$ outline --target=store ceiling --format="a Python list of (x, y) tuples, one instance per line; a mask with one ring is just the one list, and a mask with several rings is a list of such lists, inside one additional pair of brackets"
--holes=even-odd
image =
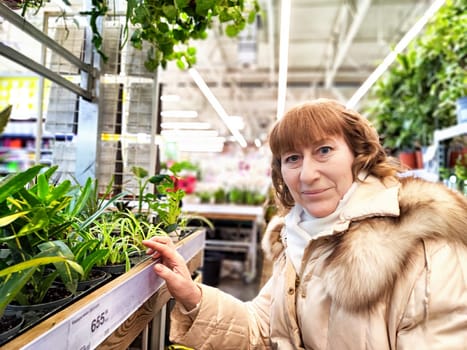
[[(428, 0), (291, 0), (291, 6), (287, 85), (285, 110), (306, 100), (322, 97), (334, 98), (346, 102), (352, 95), (399, 40), (433, 2)], [(219, 28), (213, 28), (207, 40), (194, 43), (198, 50), (198, 61), (195, 67), (223, 108), (228, 115), (243, 117), (244, 128), (240, 131), (248, 142), (258, 139), (264, 142), (270, 126), (276, 119), (277, 111), (278, 79), (281, 13), (282, 0), (259, 0), (264, 14), (255, 26), (250, 28), (242, 40), (232, 39), (220, 34)], [(222, 136), (231, 137), (231, 133), (198, 87), (189, 72), (179, 70), (172, 62), (167, 69), (160, 72), (158, 79), (162, 85), (161, 95), (178, 95), (181, 100), (173, 102), (162, 101), (162, 111), (179, 110), (196, 110), (198, 118), (186, 120), (208, 122)], [(71, 0), (78, 6), (82, 6), (82, 0)], [(14, 67), (6, 67), (2, 60), (3, 69), (14, 71)], [(163, 118), (163, 121), (176, 121), (172, 119)]]
[[(422, 0), (292, 0), (288, 63), (288, 80), (285, 109), (307, 100), (322, 97), (334, 98), (345, 102), (355, 91), (389, 52), (391, 45), (395, 44), (427, 9), (432, 1)], [(245, 127), (241, 132), (249, 143), (257, 139), (264, 141), (269, 128), (276, 118), (277, 110), (277, 86), (279, 57), (281, 0), (261, 0), (264, 15), (259, 22), (253, 44), (246, 41), (242, 42), (220, 35), (218, 30), (213, 30), (207, 40), (196, 43), (198, 50), (198, 60), (196, 68), (228, 115), (244, 117)], [(232, 136), (221, 119), (193, 81), (189, 73), (180, 71), (175, 65), (171, 65), (159, 75), (163, 95), (175, 94), (181, 97), (180, 101), (162, 103), (162, 110), (176, 110), (185, 109), (198, 111), (198, 121), (207, 121), (224, 136)]]

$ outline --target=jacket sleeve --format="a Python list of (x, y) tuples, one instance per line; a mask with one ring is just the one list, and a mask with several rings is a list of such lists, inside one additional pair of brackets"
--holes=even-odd
[(440, 350), (444, 349), (457, 350), (466, 349), (467, 345), (467, 247), (460, 245), (425, 241), (425, 265), (423, 271), (419, 273), (415, 282), (398, 329), (397, 338), (397, 350), (419, 349)]
[(256, 298), (249, 302), (243, 302), (230, 295), (215, 288), (204, 285), (200, 285), (202, 289), (202, 298), (198, 313), (193, 320), (181, 311), (180, 306), (176, 304), (171, 314), (171, 321), (170, 338), (172, 342), (190, 347), (197, 350), (212, 349), (234, 350), (245, 349), (270, 349), (269, 340), (270, 281), (262, 289)]

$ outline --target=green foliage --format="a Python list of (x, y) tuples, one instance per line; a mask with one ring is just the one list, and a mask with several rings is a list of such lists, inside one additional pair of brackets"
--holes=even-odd
[(182, 213), (181, 206), (181, 202), (185, 195), (184, 191), (175, 187), (175, 175), (171, 176), (166, 174), (158, 174), (151, 179), (156, 188), (156, 198), (158, 199), (149, 203), (149, 208), (156, 212), (158, 223), (159, 221), (167, 232), (171, 232), (178, 228), (178, 220)]
[(467, 3), (463, 0), (448, 0), (427, 26), (423, 34), (409, 46), (406, 52), (399, 55), (396, 61), (376, 84), (370, 92), (370, 101), (365, 112), (372, 121), (383, 139), (384, 145), (389, 148), (402, 150), (419, 145), (423, 146), (431, 143), (434, 130), (450, 126), (456, 123), (455, 103), (457, 98), (467, 95), (467, 73), (466, 69), (467, 51)]
[[(128, 193), (124, 192), (111, 197), (112, 182), (107, 185), (105, 194), (99, 195), (97, 180), (88, 179), (84, 185), (74, 184), (68, 180), (55, 183), (52, 178), (58, 167), (47, 168), (41, 165), (34, 166), (22, 172), (5, 177), (0, 182), (0, 296), (0, 316), (9, 303), (14, 301), (20, 304), (31, 304), (41, 302), (54, 281), (59, 279), (71, 293), (76, 293), (78, 281), (87, 279), (93, 267), (109, 264), (125, 263), (127, 270), (132, 266), (132, 257), (141, 255), (145, 248), (141, 242), (155, 235), (164, 235), (187, 224), (189, 217), (181, 214), (181, 201), (184, 195), (184, 191), (176, 189), (175, 182), (179, 171), (192, 168), (190, 163), (181, 163), (174, 164), (167, 169), (173, 174), (160, 174), (150, 177), (143, 168), (133, 168), (134, 173), (138, 180), (143, 200), (148, 202), (148, 208), (154, 211), (157, 223), (153, 223), (150, 216), (128, 210), (120, 211), (115, 209), (118, 200)], [(150, 183), (154, 184), (156, 189), (155, 193), (145, 193), (146, 186)]]
[(3, 132), (7, 125), (12, 111), (12, 105), (9, 105), (0, 111), (0, 134), (3, 133)]
[[(166, 173), (149, 176), (147, 170), (139, 167), (133, 167), (132, 172), (137, 179), (138, 187), (138, 208), (137, 213), (150, 223), (153, 212), (155, 215), (155, 222), (159, 229), (166, 233), (174, 232), (178, 232), (186, 227), (191, 220), (206, 220), (202, 218), (184, 215), (182, 211), (182, 201), (186, 194), (184, 190), (177, 188), (177, 181), (180, 176), (180, 172), (187, 170), (198, 170), (198, 167), (192, 163), (187, 161), (175, 162), (171, 165), (163, 164), (162, 167)], [(147, 186), (152, 183), (155, 188), (154, 193), (147, 192)], [(148, 208), (145, 218), (143, 214), (143, 203)]]
[[(248, 23), (252, 23), (260, 9), (257, 0), (199, 0), (195, 1), (181, 0), (127, 0), (126, 23), (124, 32), (125, 38), (130, 40), (131, 44), (138, 49), (142, 49), (144, 43), (148, 43), (147, 59), (144, 66), (150, 71), (154, 71), (160, 66), (166, 68), (168, 61), (174, 61), (181, 70), (192, 66), (196, 63), (196, 49), (190, 45), (192, 40), (201, 40), (207, 37), (207, 30), (211, 28), (217, 17), (221, 30), (225, 30), (225, 34), (231, 37), (237, 36), (245, 27)], [(136, 28), (129, 39), (129, 24)]]
[[(17, 245), (34, 249), (38, 242), (56, 239), (62, 239), (66, 236), (66, 232), (71, 228), (73, 218), (67, 215), (66, 211), (71, 201), (71, 197), (68, 193), (71, 188), (71, 181), (65, 181), (57, 185), (49, 184), (49, 178), (56, 171), (57, 167), (53, 167), (37, 175), (35, 183), (28, 188), (24, 187), (19, 188), (16, 193), (12, 193), (1, 204), (0, 210), (1, 220), (6, 227), (6, 231), (10, 234), (1, 238), (0, 241), (9, 241), (13, 239), (17, 241)], [(21, 179), (25, 175), (20, 173), (20, 177), (13, 179)], [(38, 171), (40, 166), (31, 169)]]
[(84, 15), (89, 15), (90, 25), (92, 33), (93, 33), (91, 41), (99, 55), (103, 58), (104, 62), (108, 61), (108, 57), (102, 50), (103, 38), (99, 30), (98, 23), (99, 18), (106, 15), (108, 11), (107, 0), (92, 0), (92, 6), (90, 11), (84, 11), (80, 13)]
[(75, 240), (71, 246), (72, 251), (74, 255), (74, 260), (80, 265), (83, 270), (83, 274), (79, 276), (79, 281), (84, 281), (89, 280), (89, 276), (93, 267), (97, 266), (102, 259), (109, 253), (109, 250), (105, 248), (100, 248), (100, 240), (90, 238), (86, 240)]
[(67, 193), (71, 185), (68, 181), (57, 185), (49, 184), (49, 180), (57, 167), (50, 168), (42, 172), (43, 166), (38, 165), (20, 173), (8, 176), (0, 182), (0, 240), (4, 253), (0, 266), (0, 292), (8, 297), (0, 305), (0, 313), (2, 313), (6, 304), (13, 300), (22, 303), (29, 303), (40, 302), (55, 279), (59, 276), (66, 286), (72, 292), (76, 292), (76, 288), (78, 276), (83, 273), (81, 266), (75, 262), (73, 254), (67, 244), (62, 240), (72, 223), (65, 213), (71, 198)]
[(86, 241), (93, 240), (97, 240), (99, 243), (97, 248), (106, 252), (96, 261), (96, 265), (100, 266), (120, 264), (125, 264), (127, 272), (131, 267), (131, 263), (130, 259), (131, 255), (139, 252), (139, 249), (134, 245), (130, 236), (120, 230), (119, 218), (112, 215), (105, 215), (95, 222), (93, 226), (80, 234)]
[[(5, 309), (9, 303), (15, 299), (21, 291), (24, 286), (30, 281), (37, 269), (42, 268), (47, 265), (54, 264), (67, 264), (71, 268), (78, 272), (80, 272), (81, 267), (71, 260), (63, 256), (56, 255), (52, 251), (45, 252), (32, 258), (7, 267), (1, 266), (0, 273), (0, 295), (3, 295), (0, 299), (0, 316), (4, 314)], [(45, 287), (44, 290), (47, 291), (49, 287)], [(39, 297), (43, 294), (38, 292)], [(50, 256), (49, 253), (53, 253), (54, 255)]]

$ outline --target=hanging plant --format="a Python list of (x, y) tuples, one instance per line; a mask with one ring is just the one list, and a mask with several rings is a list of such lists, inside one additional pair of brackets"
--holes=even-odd
[[(260, 9), (257, 0), (133, 0), (127, 0), (126, 20), (124, 34), (124, 44), (128, 39), (135, 48), (142, 49), (144, 43), (150, 44), (145, 65), (149, 71), (154, 71), (158, 66), (166, 67), (168, 61), (176, 61), (177, 66), (182, 69), (192, 66), (196, 61), (196, 49), (190, 45), (191, 41), (207, 38), (207, 32), (215, 23), (219, 24), (222, 31), (229, 37), (235, 37), (249, 24), (253, 23)], [(129, 38), (129, 24), (136, 28)]]
[[(196, 61), (196, 48), (191, 45), (192, 41), (206, 39), (209, 31), (216, 23), (223, 34), (235, 38), (248, 24), (252, 24), (260, 12), (259, 0), (127, 0), (123, 34), (122, 47), (129, 42), (134, 48), (143, 49), (144, 44), (148, 44), (147, 56), (145, 67), (150, 71), (155, 71), (159, 66), (166, 68), (168, 61), (175, 61), (180, 70), (193, 66)], [(98, 23), (99, 19), (113, 14), (108, 5), (108, 0), (92, 0), (91, 8), (87, 11), (80, 12), (80, 14), (89, 16), (93, 45), (103, 60), (107, 62), (107, 54), (102, 50), (103, 38)], [(22, 17), (29, 8), (37, 11), (44, 6), (47, 0), (25, 0), (22, 4)], [(70, 6), (69, 0), (62, 0), (66, 5)], [(134, 29), (130, 37), (130, 27)]]

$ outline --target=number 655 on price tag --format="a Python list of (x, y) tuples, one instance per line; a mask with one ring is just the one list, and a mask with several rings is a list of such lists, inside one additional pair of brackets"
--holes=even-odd
[(98, 304), (92, 306), (83, 312), (82, 314), (71, 320), (70, 324), (69, 339), (69, 348), (72, 349), (85, 350), (92, 349), (101, 342), (109, 335), (110, 331), (109, 327), (110, 323), (110, 313), (108, 308), (103, 305)]

